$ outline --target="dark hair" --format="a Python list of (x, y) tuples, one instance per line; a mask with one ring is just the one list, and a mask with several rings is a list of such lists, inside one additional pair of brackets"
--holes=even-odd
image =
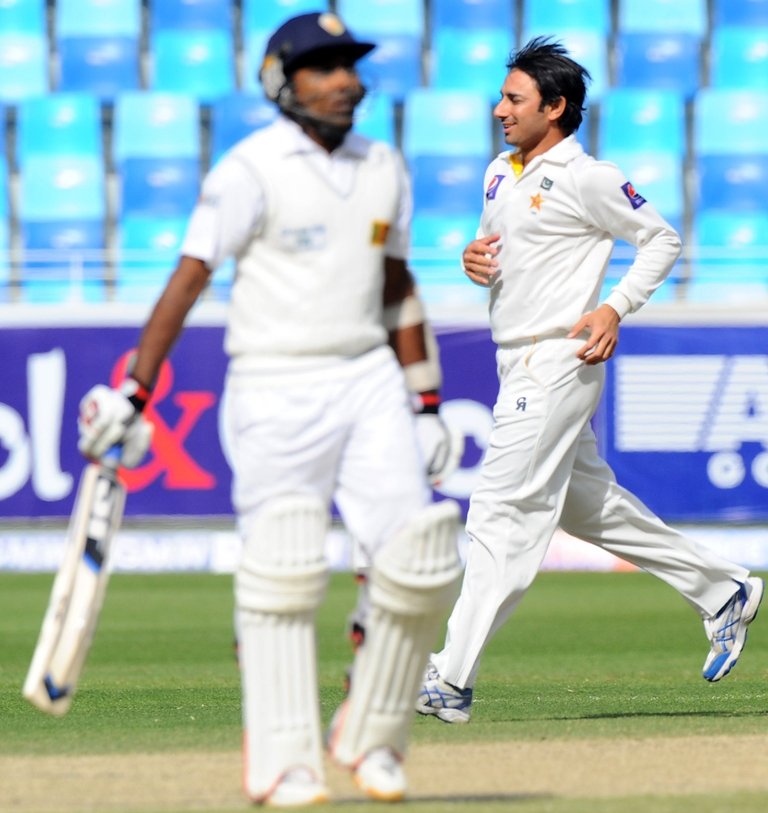
[(591, 78), (589, 72), (582, 66), (571, 58), (564, 46), (548, 37), (541, 36), (532, 39), (520, 49), (511, 55), (507, 67), (509, 71), (518, 70), (528, 75), (535, 81), (542, 98), (542, 106), (556, 104), (562, 96), (566, 102), (566, 107), (558, 121), (559, 127), (566, 136), (576, 131), (581, 124), (586, 96), (586, 84)]

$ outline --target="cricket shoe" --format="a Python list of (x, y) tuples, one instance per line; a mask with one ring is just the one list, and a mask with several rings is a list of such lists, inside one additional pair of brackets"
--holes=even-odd
[(449, 723), (468, 723), (470, 719), (473, 692), (472, 688), (461, 689), (450, 684), (442, 679), (433, 664), (429, 663), (426, 670), (422, 686), (416, 702), (416, 712), (425, 715), (435, 715), (439, 720)]
[(356, 786), (373, 800), (388, 802), (395, 802), (403, 800), (406, 794), (407, 786), (405, 775), (400, 759), (390, 747), (379, 747), (369, 751), (354, 770), (353, 776)]
[(704, 620), (705, 631), (711, 643), (711, 648), (703, 668), (703, 678), (714, 683), (727, 675), (736, 664), (747, 639), (747, 628), (756, 616), (763, 596), (764, 586), (762, 579), (755, 577), (747, 579), (717, 615)]
[(300, 766), (289, 770), (281, 777), (277, 784), (264, 801), (266, 806), (277, 807), (294, 807), (325, 803), (329, 801), (329, 793), (328, 789), (309, 768)]

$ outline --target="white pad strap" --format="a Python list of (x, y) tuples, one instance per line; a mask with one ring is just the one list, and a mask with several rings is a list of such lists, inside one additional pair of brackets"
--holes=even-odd
[(314, 497), (292, 496), (271, 500), (256, 516), (244, 541), (243, 557), (236, 576), (236, 595), (245, 734), (244, 781), (247, 794), (256, 801), (265, 800), (285, 773), (294, 767), (305, 766), (323, 782), (322, 742), (318, 700), (315, 613), (324, 596), (329, 574), (324, 549), (329, 516), (322, 501)]
[(331, 745), (332, 754), (341, 764), (355, 766), (373, 748), (388, 747), (401, 756), (405, 750), (421, 678), (444, 615), (454, 601), (458, 590), (461, 568), (457, 547), (458, 506), (453, 501), (444, 501), (424, 509), (382, 549), (375, 559), (370, 580), (371, 613), (366, 628), (366, 638), (356, 657), (350, 696), (336, 723)]

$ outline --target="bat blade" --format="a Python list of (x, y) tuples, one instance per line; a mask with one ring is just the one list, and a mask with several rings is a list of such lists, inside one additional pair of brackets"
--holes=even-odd
[(61, 717), (69, 710), (99, 619), (109, 577), (112, 542), (122, 518), (125, 499), (125, 488), (118, 476), (116, 459), (110, 458), (100, 463), (90, 463), (83, 471), (69, 525), (64, 557), (55, 579), (37, 643), (23, 688), (24, 698), (43, 711)]

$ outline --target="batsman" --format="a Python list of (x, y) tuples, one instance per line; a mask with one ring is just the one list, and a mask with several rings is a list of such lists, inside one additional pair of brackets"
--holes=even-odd
[(323, 547), (332, 500), (366, 560), (367, 586), (354, 621), (363, 641), (356, 653), (349, 695), (334, 719), (329, 740), (332, 758), (350, 768), (359, 787), (373, 799), (399, 800), (407, 790), (402, 765), (420, 679), (441, 620), (455, 598), (461, 570), (456, 547), (457, 506), (451, 501), (432, 504), (430, 486), (455, 467), (460, 450), (439, 414), (441, 375), (437, 348), (406, 261), (411, 212), (410, 186), (401, 156), (389, 146), (352, 133), (355, 111), (366, 93), (355, 64), (375, 46), (355, 38), (337, 15), (312, 13), (288, 19), (269, 39), (259, 76), (266, 95), (280, 110), (276, 122), (237, 143), (207, 174), (176, 265), (143, 330), (130, 375), (117, 390), (98, 385), (82, 399), (80, 451), (97, 458), (116, 442), (135, 457), (145, 451), (146, 433), (137, 431), (158, 370), (182, 331), (184, 321), (217, 267), (231, 256), (237, 263), (224, 342), (229, 361), (223, 401), (224, 424), (232, 452), (233, 502), (244, 547), (235, 587), (243, 698), (245, 792), (253, 801), (281, 807), (326, 801), (316, 659), (315, 614), (324, 597), (329, 574)]

